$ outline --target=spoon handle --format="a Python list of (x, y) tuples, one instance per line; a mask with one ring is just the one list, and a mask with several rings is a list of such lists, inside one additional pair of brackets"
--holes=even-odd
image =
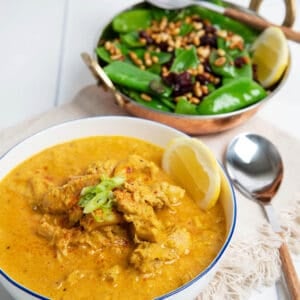
[[(282, 269), (287, 286), (290, 296), (291, 300), (300, 300), (300, 285), (297, 274), (286, 242), (283, 242), (279, 249), (279, 253), (281, 262)], [(280, 226), (277, 219), (274, 209), (271, 203), (262, 204), (267, 217), (274, 231), (283, 237)]]
[(300, 300), (300, 286), (296, 271), (294, 267), (290, 253), (287, 245), (284, 241), (279, 249), (279, 250), (282, 266), (282, 268), (290, 295), (292, 300)]
[(226, 8), (224, 11), (224, 15), (242, 22), (247, 24), (253, 27), (261, 30), (266, 29), (266, 28), (271, 26), (275, 26), (281, 29), (287, 38), (287, 39), (292, 40), (299, 43), (300, 41), (300, 32), (297, 32), (287, 27), (283, 26), (279, 26), (271, 23), (261, 18), (254, 15), (251, 15), (235, 9), (233, 8)]

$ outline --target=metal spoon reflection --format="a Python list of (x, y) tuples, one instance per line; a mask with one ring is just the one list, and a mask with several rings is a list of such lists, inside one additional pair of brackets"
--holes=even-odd
[[(229, 175), (233, 181), (238, 190), (248, 198), (259, 202), (263, 208), (270, 223), (274, 231), (281, 234), (281, 229), (275, 214), (271, 201), (278, 189), (282, 181), (283, 175), (283, 165), (281, 157), (277, 149), (270, 141), (263, 137), (255, 134), (242, 134), (235, 138), (228, 146), (225, 158), (225, 166)], [(300, 300), (300, 287), (298, 279), (287, 245), (284, 241), (279, 250), (282, 264), (282, 268), (292, 300)]]

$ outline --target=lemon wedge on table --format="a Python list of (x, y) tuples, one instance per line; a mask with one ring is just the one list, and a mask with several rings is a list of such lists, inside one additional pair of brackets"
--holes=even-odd
[(180, 137), (172, 140), (167, 146), (164, 152), (162, 160), (162, 167), (174, 180), (177, 183), (184, 188), (191, 197), (202, 209), (206, 210), (214, 206), (218, 199), (220, 193), (221, 181), (218, 163), (212, 151), (203, 143), (199, 139), (187, 137)]
[(253, 44), (252, 46), (253, 56), (253, 64), (257, 64), (257, 78), (261, 85), (266, 88), (271, 86), (277, 82), (283, 74), (288, 64), (289, 58), (288, 42), (282, 31), (276, 27), (269, 27), (264, 30)]

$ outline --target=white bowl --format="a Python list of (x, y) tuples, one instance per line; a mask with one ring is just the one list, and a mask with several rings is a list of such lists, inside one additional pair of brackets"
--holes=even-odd
[[(181, 136), (186, 136), (185, 134), (172, 128), (162, 124), (147, 120), (130, 117), (118, 117), (108, 116), (82, 119), (68, 122), (46, 129), (26, 139), (15, 146), (4, 155), (0, 160), (0, 181), (15, 167), (26, 159), (43, 150), (54, 145), (79, 138), (98, 135), (121, 135), (139, 138), (160, 146), (165, 147), (170, 139)], [(234, 191), (231, 183), (224, 170), (221, 167), (222, 179), (222, 186), (220, 199), (223, 206), (226, 219), (227, 232), (225, 242), (217, 255), (207, 268), (189, 282), (178, 288), (155, 299), (174, 299), (194, 299), (199, 293), (208, 283), (216, 271), (220, 262), (221, 262), (234, 234), (236, 219), (236, 201)], [(3, 285), (15, 299), (25, 300), (30, 299), (49, 299), (28, 289), (17, 282), (2, 270), (0, 264), (0, 281)]]

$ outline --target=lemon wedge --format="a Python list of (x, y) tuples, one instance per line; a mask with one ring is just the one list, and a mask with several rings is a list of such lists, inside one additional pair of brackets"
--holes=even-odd
[(206, 145), (196, 138), (184, 137), (180, 137), (172, 140), (167, 146), (164, 152), (162, 160), (162, 167), (171, 177), (174, 181), (184, 188), (191, 197), (202, 209), (206, 210), (214, 206), (218, 199), (220, 192), (221, 182), (218, 163), (213, 153)]
[(253, 56), (253, 63), (257, 65), (257, 78), (261, 85), (266, 88), (271, 86), (277, 82), (283, 74), (288, 64), (289, 58), (288, 43), (283, 33), (279, 28), (275, 27), (269, 27), (264, 30), (253, 44), (252, 46)]

